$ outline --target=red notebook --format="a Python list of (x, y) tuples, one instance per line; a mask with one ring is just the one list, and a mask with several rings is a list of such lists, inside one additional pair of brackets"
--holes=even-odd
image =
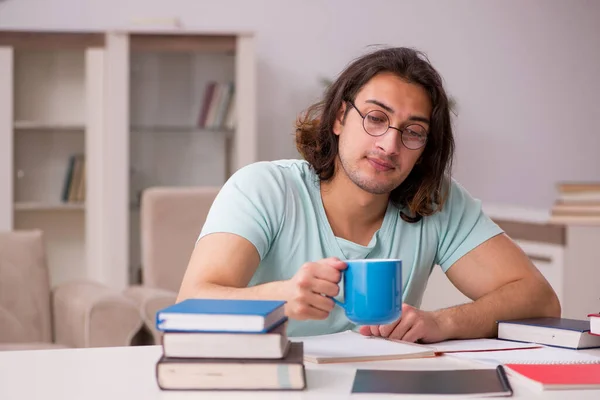
[(596, 389), (600, 388), (600, 364), (506, 364), (505, 367), (509, 377), (531, 384), (541, 390), (561, 390), (584, 389)]

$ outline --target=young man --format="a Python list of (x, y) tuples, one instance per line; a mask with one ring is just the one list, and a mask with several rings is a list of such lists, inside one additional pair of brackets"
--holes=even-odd
[[(257, 163), (240, 169), (226, 183), (214, 202), (193, 253), (180, 290), (178, 301), (192, 297), (266, 299), (287, 300), (286, 312), (290, 319), (289, 335), (315, 335), (357, 328), (365, 335), (377, 335), (411, 341), (434, 342), (454, 338), (476, 338), (496, 335), (496, 320), (540, 316), (559, 316), (560, 306), (553, 290), (520, 249), (482, 212), (480, 203), (449, 176), (454, 147), (448, 100), (440, 76), (421, 53), (407, 48), (390, 48), (376, 51), (354, 60), (329, 88), (323, 101), (310, 107), (297, 123), (296, 135), (297, 147), (305, 159)], [(354, 327), (328, 296), (338, 296), (343, 259), (398, 258), (403, 260), (403, 297), (402, 318), (390, 325)], [(436, 264), (441, 266), (453, 284), (474, 302), (433, 312), (418, 310), (430, 272)]]

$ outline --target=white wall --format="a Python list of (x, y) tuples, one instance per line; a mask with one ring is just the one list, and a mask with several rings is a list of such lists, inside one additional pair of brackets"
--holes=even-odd
[(294, 117), (320, 94), (319, 77), (335, 75), (351, 59), (366, 51), (369, 44), (414, 46), (426, 51), (445, 79), (449, 90), (458, 100), (460, 113), (456, 121), (458, 150), (455, 175), (475, 195), (488, 202), (501, 202), (532, 207), (549, 207), (554, 199), (554, 182), (563, 179), (600, 180), (600, 80), (597, 75), (600, 70), (600, 1), (585, 0), (405, 1), (389, 0), (345, 1), (221, 0), (217, 1), (179, 0), (164, 1), (152, 0), (8, 0), (0, 3), (0, 29), (103, 29), (129, 26), (134, 19), (179, 17), (184, 27), (213, 30), (252, 30), (258, 34), (259, 113), (260, 157), (266, 159), (297, 157), (292, 137)]

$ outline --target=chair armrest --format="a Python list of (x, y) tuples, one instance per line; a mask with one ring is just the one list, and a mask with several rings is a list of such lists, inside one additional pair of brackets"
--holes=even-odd
[(142, 326), (142, 318), (136, 304), (118, 291), (96, 282), (69, 282), (60, 285), (53, 290), (52, 302), (53, 312), (54, 342), (72, 347), (96, 347), (129, 346), (133, 338)]
[(154, 344), (160, 344), (161, 340), (162, 332), (156, 329), (156, 313), (160, 310), (176, 303), (177, 293), (166, 290), (141, 286), (131, 286), (123, 292), (125, 296), (133, 301), (138, 307), (141, 313), (145, 326), (151, 334), (153, 339)]

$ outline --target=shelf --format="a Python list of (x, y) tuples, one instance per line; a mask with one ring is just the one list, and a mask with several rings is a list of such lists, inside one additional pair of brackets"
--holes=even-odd
[(16, 202), (14, 206), (15, 211), (76, 211), (85, 209), (85, 203), (54, 203), (32, 202)]
[(233, 136), (234, 130), (225, 128), (221, 129), (203, 128), (188, 126), (146, 126), (134, 125), (129, 128), (133, 132), (163, 133), (177, 133), (190, 134), (194, 133), (203, 134), (223, 134), (228, 137)]
[(232, 53), (236, 51), (236, 35), (187, 35), (179, 33), (175, 35), (167, 33), (146, 33), (138, 32), (130, 34), (130, 47), (132, 51), (189, 52), (217, 52)]
[(15, 130), (36, 131), (84, 131), (86, 127), (82, 124), (58, 123), (46, 123), (31, 121), (15, 121), (13, 125)]

